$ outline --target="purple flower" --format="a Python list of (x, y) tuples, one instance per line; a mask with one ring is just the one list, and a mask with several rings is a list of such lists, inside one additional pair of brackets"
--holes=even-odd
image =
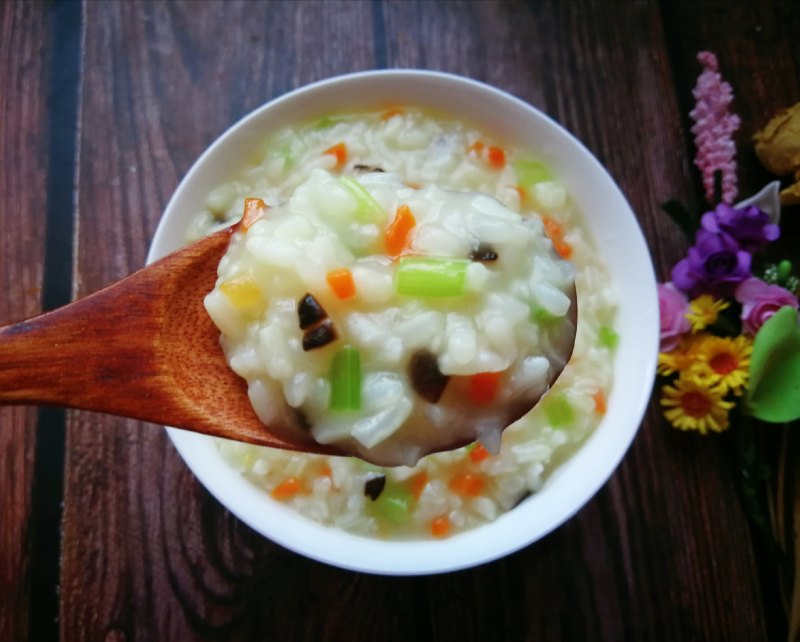
[(742, 304), (742, 318), (743, 330), (746, 334), (755, 335), (763, 324), (776, 312), (786, 305), (798, 309), (798, 300), (796, 296), (780, 286), (768, 284), (760, 279), (752, 277), (746, 280), (737, 287), (735, 293), (736, 300)]
[(661, 330), (660, 335), (660, 352), (670, 352), (679, 345), (680, 338), (690, 330), (690, 324), (685, 315), (688, 309), (688, 302), (685, 296), (670, 283), (658, 284), (658, 292)]
[(736, 241), (725, 233), (713, 233), (701, 228), (697, 233), (695, 245), (689, 248), (687, 257), (677, 263), (672, 270), (672, 279), (676, 287), (694, 297), (703, 293), (709, 293), (719, 297), (728, 296), (737, 284), (751, 276), (751, 255), (740, 247)]
[(703, 183), (707, 200), (713, 203), (714, 193), (714, 173), (720, 171), (722, 179), (722, 201), (730, 203), (735, 199), (738, 190), (735, 157), (736, 149), (732, 136), (740, 124), (740, 119), (728, 110), (733, 97), (730, 84), (722, 80), (719, 70), (716, 56), (709, 52), (700, 52), (697, 57), (703, 68), (693, 92), (697, 104), (690, 114), (695, 123), (691, 130), (694, 135), (697, 152), (695, 163), (702, 173)]
[(703, 229), (714, 234), (724, 233), (731, 237), (745, 250), (751, 253), (763, 249), (765, 245), (777, 239), (780, 234), (779, 226), (769, 222), (769, 216), (759, 208), (753, 205), (738, 209), (722, 202), (714, 210), (703, 215), (701, 223)]

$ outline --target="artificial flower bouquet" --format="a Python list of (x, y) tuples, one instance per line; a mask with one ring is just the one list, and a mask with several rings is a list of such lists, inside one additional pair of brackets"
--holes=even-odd
[(673, 201), (667, 207), (694, 241), (684, 258), (673, 267), (671, 281), (660, 285), (661, 340), (658, 373), (669, 379), (662, 389), (661, 401), (666, 418), (675, 428), (705, 433), (725, 431), (730, 425), (730, 413), (738, 403), (741, 412), (769, 422), (787, 422), (800, 418), (800, 332), (797, 321), (799, 280), (788, 257), (769, 262), (767, 250), (780, 237), (777, 182), (755, 197), (736, 205), (737, 183), (733, 134), (739, 126), (739, 119), (728, 110), (733, 95), (729, 84), (721, 80), (715, 55), (704, 51), (697, 57), (704, 67), (693, 93), (698, 104), (690, 114), (698, 153), (695, 163), (702, 173), (705, 196), (714, 208), (697, 218)]
[[(685, 232), (691, 244), (686, 255), (674, 265), (669, 282), (659, 284), (661, 340), (658, 368), (660, 379), (660, 404), (667, 421), (675, 428), (705, 435), (735, 429), (744, 505), (757, 531), (763, 534), (779, 562), (781, 581), (789, 624), (789, 640), (800, 639), (800, 455), (786, 432), (800, 430), (798, 426), (785, 427), (800, 418), (800, 327), (798, 323), (798, 297), (800, 282), (792, 257), (778, 251), (781, 205), (800, 203), (800, 104), (779, 114), (755, 137), (757, 154), (767, 168), (781, 167), (782, 173), (796, 172), (798, 182), (781, 191), (777, 180), (752, 197), (739, 202), (733, 135), (741, 123), (729, 109), (733, 96), (730, 85), (721, 79), (715, 55), (704, 51), (697, 56), (703, 68), (693, 92), (697, 104), (690, 114), (697, 155), (695, 162), (701, 173), (708, 210), (698, 216), (674, 200), (663, 206)], [(760, 423), (782, 424), (778, 458), (768, 459), (758, 448)], [(768, 510), (760, 500), (766, 493)]]
[(667, 420), (677, 429), (722, 432), (730, 426), (730, 412), (738, 401), (741, 412), (769, 422), (787, 422), (800, 418), (800, 331), (797, 318), (798, 300), (797, 295), (798, 281), (788, 260), (772, 263), (764, 261), (762, 251), (779, 236), (779, 229), (760, 208), (753, 205), (738, 208), (722, 203), (702, 216), (700, 227), (686, 257), (674, 266), (671, 282), (659, 285), (661, 321), (661, 352), (659, 356), (659, 374), (670, 378), (662, 389), (661, 403)]

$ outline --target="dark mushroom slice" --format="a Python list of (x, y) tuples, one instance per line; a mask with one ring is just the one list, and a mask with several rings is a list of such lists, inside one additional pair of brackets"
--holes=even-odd
[(441, 373), (436, 355), (426, 350), (420, 350), (411, 357), (409, 368), (410, 379), (413, 389), (423, 398), (432, 403), (437, 403), (444, 392), (450, 377)]
[(497, 260), (498, 255), (494, 248), (489, 243), (481, 242), (473, 248), (469, 256), (472, 261), (481, 262), (489, 262)]
[(307, 293), (298, 301), (298, 313), (300, 329), (306, 329), (327, 318), (327, 313), (313, 295)]
[(370, 173), (375, 172), (382, 173), (385, 171), (380, 167), (376, 166), (372, 166), (364, 164), (356, 164), (353, 168), (354, 171), (358, 173)]
[(336, 339), (337, 335), (333, 323), (330, 319), (325, 319), (319, 325), (312, 329), (307, 330), (303, 335), (302, 346), (304, 351), (308, 351), (322, 347), (330, 343)]
[(373, 501), (377, 500), (383, 491), (386, 483), (386, 477), (382, 474), (374, 475), (367, 479), (364, 485), (364, 494)]

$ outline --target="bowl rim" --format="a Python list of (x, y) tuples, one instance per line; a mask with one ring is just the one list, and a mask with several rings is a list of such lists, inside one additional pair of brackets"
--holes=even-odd
[[(510, 554), (544, 537), (577, 513), (612, 476), (637, 433), (649, 400), (658, 352), (658, 307), (655, 273), (640, 224), (618, 186), (594, 155), (574, 136), (552, 118), (508, 92), (476, 80), (444, 72), (414, 69), (389, 69), (342, 74), (299, 87), (260, 106), (227, 128), (196, 160), (180, 182), (167, 205), (155, 232), (147, 258), (148, 264), (175, 248), (176, 227), (169, 225), (204, 166), (241, 131), (267, 117), (272, 111), (348, 85), (357, 86), (372, 82), (435, 83), (463, 93), (485, 94), (488, 101), (498, 101), (556, 133), (579, 157), (629, 223), (629, 234), (636, 238), (633, 254), (640, 278), (646, 286), (639, 304), (642, 327), (648, 329), (637, 346), (631, 346), (628, 337), (621, 336), (615, 362), (620, 359), (620, 347), (635, 348), (642, 367), (630, 382), (638, 387), (625, 391), (626, 425), (611, 432), (602, 428), (611, 419), (608, 414), (572, 455), (549, 474), (543, 488), (523, 502), (527, 509), (516, 508), (499, 516), (497, 520), (442, 540), (383, 540), (353, 534), (335, 527), (322, 525), (271, 499), (226, 463), (209, 437), (167, 426), (170, 439), (197, 479), (222, 505), (262, 536), (308, 558), (345, 569), (383, 575), (418, 575), (448, 572), (476, 566)], [(595, 449), (603, 452), (602, 465), (591, 465)], [(560, 488), (564, 497), (548, 499), (547, 489)], [(417, 104), (421, 101), (409, 100), (406, 104)], [(620, 384), (615, 382), (611, 397)]]

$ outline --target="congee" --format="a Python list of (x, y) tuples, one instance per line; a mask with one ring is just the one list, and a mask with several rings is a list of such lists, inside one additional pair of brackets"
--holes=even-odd
[[(379, 536), (443, 537), (493, 519), (541, 487), (548, 473), (577, 447), (602, 418), (611, 382), (615, 294), (566, 191), (535, 151), (506, 147), (470, 126), (411, 108), (395, 108), (380, 112), (336, 115), (278, 132), (265, 141), (260, 156), (211, 192), (189, 235), (193, 238), (240, 220), (205, 307), (220, 330), (222, 346), (231, 367), (246, 380), (253, 410), (269, 426), (311, 433), (318, 442), (340, 444), (382, 467), (354, 457), (329, 457), (277, 450), (220, 440), (217, 445), (230, 464), (274, 497), (314, 520), (361, 534)], [(455, 446), (459, 448), (424, 456), (428, 452)], [(527, 411), (544, 394), (541, 404)]]

